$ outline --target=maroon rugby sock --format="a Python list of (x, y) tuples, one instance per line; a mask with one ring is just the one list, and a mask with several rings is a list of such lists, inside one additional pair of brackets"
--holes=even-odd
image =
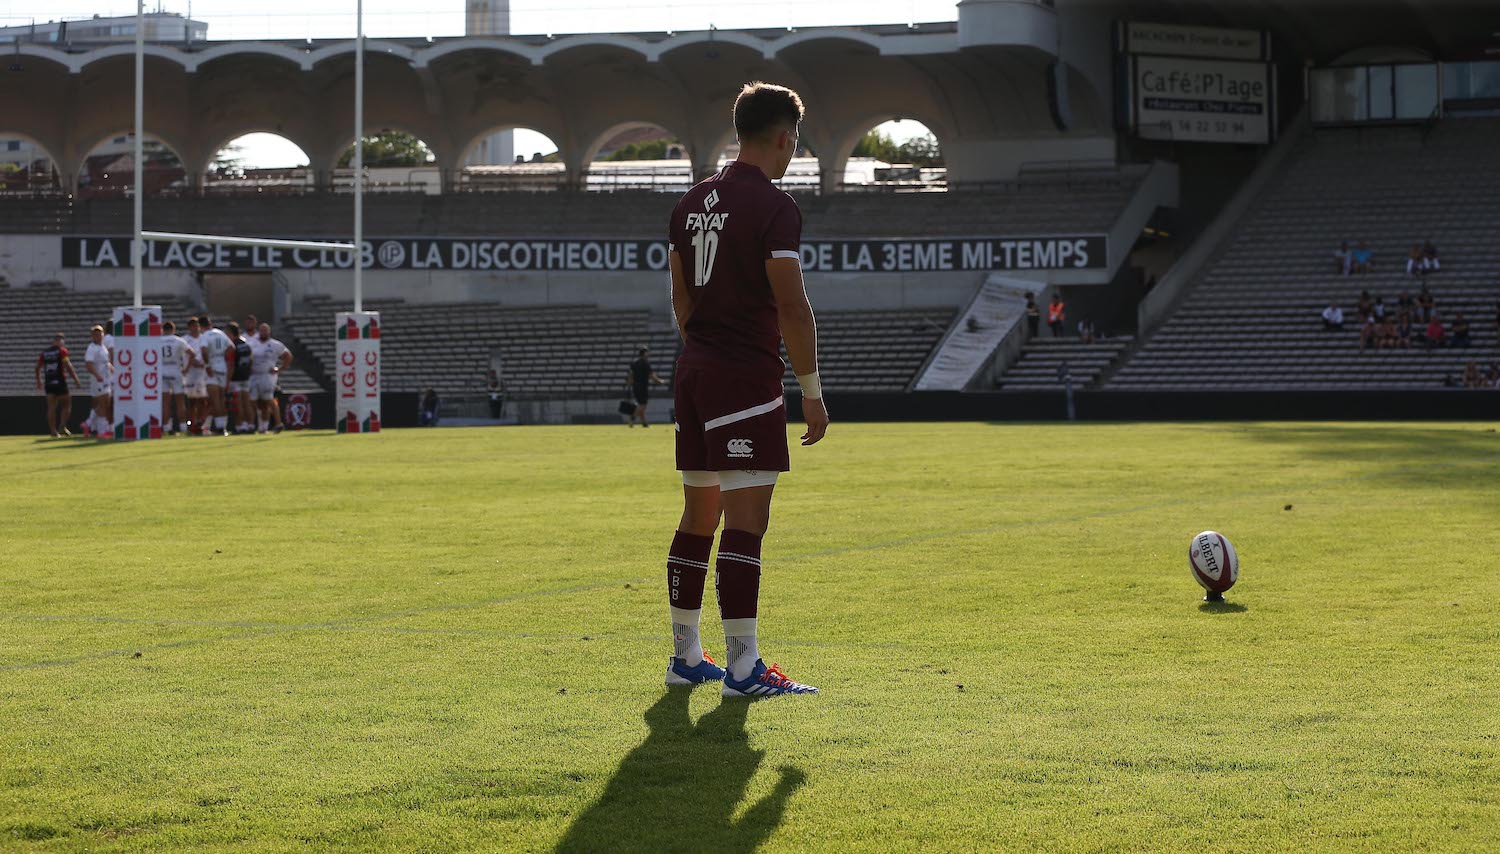
[(721, 536), (716, 565), (716, 589), (726, 640), (726, 665), (735, 679), (745, 679), (759, 657), (756, 639), (756, 625), (761, 564), (760, 557), (762, 537), (742, 530), (725, 529)]
[(667, 575), (669, 603), (674, 640), (674, 655), (691, 667), (701, 663), (703, 656), (699, 633), (699, 624), (709, 556), (713, 541), (712, 536), (701, 536), (678, 531), (674, 537), (667, 560)]

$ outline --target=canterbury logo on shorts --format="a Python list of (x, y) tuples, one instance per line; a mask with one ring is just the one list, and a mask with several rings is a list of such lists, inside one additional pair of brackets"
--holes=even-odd
[(730, 439), (727, 443), (727, 453), (730, 458), (743, 458), (753, 456), (752, 442), (748, 439)]

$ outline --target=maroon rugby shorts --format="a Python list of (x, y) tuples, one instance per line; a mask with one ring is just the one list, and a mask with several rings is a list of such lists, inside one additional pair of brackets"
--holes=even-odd
[(678, 471), (789, 471), (784, 394), (780, 378), (749, 378), (701, 368), (678, 366), (675, 377), (676, 461)]

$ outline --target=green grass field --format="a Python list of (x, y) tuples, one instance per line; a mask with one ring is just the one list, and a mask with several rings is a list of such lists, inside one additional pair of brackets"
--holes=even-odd
[[(669, 431), (597, 427), (392, 431), (378, 436), (286, 435), (264, 439), (175, 439), (133, 446), (9, 438), (0, 447), (0, 848), (51, 850), (285, 849), (730, 851), (1055, 849), (1474, 850), (1500, 849), (1500, 438), (1486, 425), (836, 425), (824, 445), (795, 451), (764, 547), (761, 651), (823, 694), (750, 703), (661, 686), (669, 645), (662, 564), (680, 505)], [(1204, 605), (1185, 563), (1189, 537), (1207, 527), (1227, 533), (1242, 555), (1242, 577), (1223, 608)], [(711, 652), (724, 650), (710, 589), (703, 634)]]

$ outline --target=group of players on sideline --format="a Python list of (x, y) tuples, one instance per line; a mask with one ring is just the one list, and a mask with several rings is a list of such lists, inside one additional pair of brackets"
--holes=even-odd
[[(163, 433), (189, 435), (229, 434), (230, 411), (234, 411), (234, 433), (264, 433), (282, 430), (278, 383), (279, 375), (293, 360), (287, 346), (271, 336), (271, 327), (248, 314), (244, 328), (251, 336), (247, 341), (238, 322), (229, 322), (219, 330), (206, 315), (188, 318), (186, 336), (177, 335), (175, 322), (164, 321), (160, 338), (161, 418)], [(46, 392), (48, 431), (53, 438), (72, 435), (68, 425), (72, 408), (71, 385), (88, 388), (92, 408), (82, 424), (82, 435), (106, 438), (112, 435), (113, 411), (114, 338), (103, 324), (90, 328), (90, 343), (85, 353), (86, 384), (80, 377), (70, 359), (63, 333), (58, 332), (38, 357), (35, 370), (37, 389)]]

